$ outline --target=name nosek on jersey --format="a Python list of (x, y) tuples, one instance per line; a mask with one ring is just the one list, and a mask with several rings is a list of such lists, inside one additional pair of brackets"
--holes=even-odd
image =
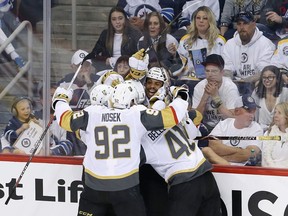
[(103, 112), (101, 121), (104, 122), (121, 122), (120, 113), (104, 113)]

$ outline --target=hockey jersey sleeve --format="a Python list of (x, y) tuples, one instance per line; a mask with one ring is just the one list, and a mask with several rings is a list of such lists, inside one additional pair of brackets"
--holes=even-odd
[(89, 119), (88, 113), (84, 110), (76, 111), (72, 111), (72, 110), (69, 105), (70, 104), (60, 101), (56, 103), (56, 107), (55, 111), (56, 119), (59, 125), (66, 130), (71, 132), (74, 131), (78, 131), (76, 130), (81, 129), (85, 130), (87, 126), (88, 122), (88, 117)]
[(144, 126), (147, 130), (159, 130), (165, 128), (170, 128), (178, 124), (184, 117), (187, 111), (188, 106), (188, 102), (183, 100), (179, 98), (176, 98), (172, 103), (164, 109), (160, 111), (151, 109), (148, 109), (141, 111), (141, 121)]

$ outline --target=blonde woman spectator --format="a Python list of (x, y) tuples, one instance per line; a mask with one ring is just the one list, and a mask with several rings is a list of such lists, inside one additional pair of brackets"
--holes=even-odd
[(209, 8), (213, 11), (213, 16), (215, 17), (216, 21), (218, 21), (220, 16), (220, 6), (219, 1), (203, 0), (189, 0), (183, 5), (182, 10), (181, 16), (179, 19), (179, 27), (182, 27), (190, 25), (190, 22), (193, 18), (194, 12), (200, 7), (205, 6)]
[(213, 13), (207, 6), (202, 6), (197, 9), (194, 14), (191, 25), (189, 27), (187, 34), (181, 38), (179, 46), (177, 51), (181, 55), (187, 58), (187, 69), (177, 76), (180, 77), (189, 75), (196, 78), (205, 78), (204, 66), (200, 64), (205, 60), (207, 55), (214, 54), (222, 55), (223, 46), (226, 42), (224, 38), (220, 35), (217, 27), (215, 18)]
[(277, 103), (288, 101), (288, 89), (283, 86), (283, 81), (281, 77), (281, 72), (276, 66), (270, 65), (264, 68), (261, 73), (259, 81), (251, 96), (257, 101), (255, 102), (261, 106), (261, 109), (257, 109), (255, 117), (256, 121), (260, 124), (264, 131), (267, 130), (272, 121), (275, 107)]
[(264, 134), (270, 136), (276, 135), (281, 136), (282, 141), (267, 141), (263, 142), (262, 153), (262, 167), (267, 167), (288, 168), (288, 143), (286, 139), (287, 139), (288, 135), (288, 102), (284, 102), (276, 105), (272, 124), (268, 131)]

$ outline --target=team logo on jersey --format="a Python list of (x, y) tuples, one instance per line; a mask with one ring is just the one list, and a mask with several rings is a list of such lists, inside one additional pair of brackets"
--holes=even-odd
[[(188, 45), (188, 40), (185, 40), (183, 43), (183, 45), (184, 49), (188, 51), (190, 48), (189, 43)], [(189, 54), (190, 55), (191, 55), (190, 51)]]
[(142, 18), (145, 18), (147, 14), (151, 13), (152, 11), (156, 11), (156, 10), (153, 6), (144, 4), (143, 4), (138, 7), (137, 8), (134, 13), (134, 16)]
[(248, 61), (248, 57), (247, 53), (242, 53), (241, 56), (241, 63), (246, 63)]
[(240, 140), (230, 140), (230, 145), (233, 146), (238, 146), (240, 142)]
[(283, 55), (288, 56), (288, 46), (285, 46), (283, 49)]

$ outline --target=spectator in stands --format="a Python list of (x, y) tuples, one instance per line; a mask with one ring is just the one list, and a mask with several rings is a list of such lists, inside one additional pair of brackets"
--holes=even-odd
[(104, 84), (109, 85), (113, 87), (121, 82), (124, 82), (125, 79), (129, 79), (130, 77), (130, 72), (129, 59), (130, 57), (126, 55), (123, 55), (118, 58), (116, 62), (113, 70), (109, 69), (98, 72), (97, 73), (100, 77), (97, 82), (97, 86), (99, 84)]
[(271, 36), (271, 38), (267, 36), (268, 38), (276, 40), (282, 38), (286, 36), (288, 36), (288, 17), (287, 12), (288, 8), (287, 1), (285, 0), (270, 0), (266, 2), (265, 6), (261, 13), (261, 17), (260, 22), (266, 26), (266, 30)]
[(114, 67), (114, 71), (118, 73), (125, 79), (128, 75), (130, 71), (131, 67), (130, 69), (129, 62), (129, 56), (125, 55), (123, 55), (118, 58)]
[(257, 83), (256, 87), (253, 92), (252, 95), (256, 102), (261, 108), (256, 111), (255, 120), (260, 124), (264, 131), (266, 131), (271, 123), (275, 107), (277, 103), (288, 101), (288, 89), (283, 87), (283, 80), (281, 77), (282, 75), (279, 69), (276, 66), (270, 65), (263, 68), (261, 73), (259, 82)]
[[(16, 51), (14, 47), (10, 42), (5, 49), (6, 54), (13, 60), (18, 68), (19, 69), (25, 66), (26, 62), (24, 60)], [(10, 10), (12, 6), (12, 2), (10, 1), (0, 1), (0, 19), (4, 14)], [(6, 35), (2, 29), (1, 24), (1, 19), (0, 22), (0, 45), (1, 45), (7, 40), (7, 36)]]
[(139, 39), (142, 35), (142, 33), (131, 26), (127, 18), (124, 10), (120, 7), (113, 7), (110, 11), (108, 19), (108, 28), (102, 31), (102, 32), (91, 53), (95, 56), (96, 63), (95, 68), (96, 66), (97, 71), (114, 68), (116, 62), (118, 58), (122, 55), (126, 55), (130, 56), (137, 52), (137, 43)]
[(225, 66), (224, 68), (229, 75), (234, 79), (243, 81), (244, 83), (248, 83), (247, 85), (251, 87), (244, 86), (243, 88), (239, 87), (241, 94), (250, 93), (253, 91), (253, 83), (259, 80), (260, 74), (262, 70), (265, 66), (269, 65), (275, 48), (274, 44), (260, 32), (256, 25), (255, 19), (252, 13), (248, 12), (240, 12), (236, 18), (237, 26), (237, 31), (232, 39), (228, 40), (224, 47), (223, 53), (223, 57), (225, 61)]
[(176, 3), (172, 0), (141, 0), (135, 1), (119, 0), (117, 4), (117, 6), (122, 7), (126, 13), (128, 17), (131, 24), (136, 27), (140, 30), (142, 31), (144, 26), (144, 21), (149, 13), (154, 12), (152, 11), (158, 12), (160, 13), (166, 23), (168, 24), (173, 20), (174, 16), (174, 9), (176, 5)]
[[(235, 118), (228, 118), (218, 123), (209, 135), (214, 136), (241, 136), (263, 136), (263, 131), (261, 127), (258, 123), (253, 120), (256, 110), (256, 109), (260, 107), (256, 104), (254, 99), (249, 95), (244, 95), (237, 98), (235, 105)], [(219, 140), (209, 140), (209, 146), (201, 149), (207, 159), (212, 163), (216, 164), (233, 165), (244, 165), (248, 160), (251, 153), (251, 149), (254, 149), (256, 154), (260, 154), (261, 141), (257, 140)]]
[[(33, 113), (33, 108), (31, 99), (27, 97), (16, 97), (11, 107), (11, 112), (13, 116), (10, 120), (4, 131), (2, 138), (1, 136), (2, 150), (3, 153), (26, 154), (24, 149), (18, 148), (14, 145), (17, 139), (21, 139), (24, 144), (27, 137), (21, 136), (23, 132), (31, 127), (30, 120), (40, 125), (43, 129), (43, 126), (40, 114), (43, 112), (38, 112), (37, 115)], [(72, 143), (66, 139), (66, 131), (61, 128), (55, 120), (49, 128), (49, 132), (51, 133), (51, 137), (50, 154), (55, 155), (62, 156), (71, 155), (72, 151)], [(42, 146), (40, 146), (39, 151), (36, 151), (37, 154), (44, 155), (44, 150)], [(25, 147), (29, 150), (29, 144)], [(35, 145), (31, 143), (31, 147)], [(54, 90), (57, 88), (54, 86)], [(42, 131), (38, 131), (39, 134)], [(62, 136), (65, 135), (65, 137)]]
[[(65, 130), (59, 126), (56, 120), (53, 116), (54, 112), (54, 111), (51, 106), (50, 108), (50, 118), (53, 118), (53, 121), (49, 128), (50, 138), (50, 155), (67, 156), (72, 155), (73, 146), (72, 142), (67, 139), (66, 130)], [(42, 105), (42, 109), (35, 111), (34, 114), (37, 119), (43, 119), (43, 105), (45, 105), (43, 102), (43, 87), (39, 90), (39, 94), (41, 105)], [(50, 106), (52, 103), (52, 98), (57, 87), (57, 85), (56, 84), (52, 84), (50, 88), (50, 99), (49, 97)]]
[(264, 6), (265, 0), (258, 0), (254, 1), (246, 0), (225, 0), (224, 7), (221, 15), (220, 30), (221, 33), (227, 40), (233, 37), (234, 32), (235, 34), (237, 23), (236, 25), (237, 21), (236, 19), (238, 14), (243, 11), (249, 12), (255, 16), (255, 22), (259, 20), (260, 16), (260, 13)]
[[(125, 80), (129, 80), (133, 79), (136, 80), (140, 80), (142, 81), (146, 74), (146, 67), (149, 63), (148, 57), (145, 61), (147, 65), (143, 64), (142, 66), (142, 70), (137, 70), (136, 72), (134, 68), (133, 70), (133, 65), (134, 67), (136, 66), (138, 62), (134, 60), (136, 55), (137, 57), (138, 53), (139, 52), (137, 52), (130, 57), (125, 55), (124, 56), (120, 56), (116, 62), (114, 69), (115, 70), (106, 70), (96, 73), (100, 75), (100, 77), (96, 83), (96, 85), (101, 84), (105, 84), (114, 87), (118, 84), (125, 81)], [(145, 52), (144, 48), (142, 52)], [(139, 67), (141, 65), (138, 65), (138, 69)]]
[(179, 56), (176, 52), (178, 45), (178, 41), (171, 35), (166, 31), (167, 29), (164, 21), (162, 17), (159, 12), (152, 12), (147, 15), (144, 24), (143, 36), (139, 40), (138, 45), (138, 49), (144, 48), (147, 52), (149, 56), (149, 61), (150, 65), (154, 63), (157, 63), (164, 66), (168, 68), (172, 67), (173, 65), (177, 63), (177, 58), (181, 63)]
[(283, 68), (287, 70), (288, 70), (288, 36), (280, 40), (279, 41), (277, 44), (277, 48), (273, 55), (271, 60), (271, 64), (277, 66), (279, 68)]
[(180, 55), (185, 57), (188, 61), (187, 66), (178, 77), (186, 76), (188, 75), (197, 78), (205, 78), (204, 66), (200, 64), (205, 60), (207, 55), (214, 54), (222, 55), (223, 47), (226, 41), (219, 33), (215, 19), (213, 13), (207, 6), (202, 6), (197, 9), (193, 15), (191, 24), (188, 30), (188, 34), (184, 36), (181, 40), (177, 51)]
[[(90, 59), (83, 63), (79, 72), (71, 87), (74, 91), (73, 90), (73, 95), (70, 104), (71, 108), (75, 111), (76, 110), (84, 109), (86, 107), (90, 105), (90, 97), (89, 92), (94, 84), (95, 84), (100, 77), (92, 72), (92, 63)], [(84, 58), (88, 53), (83, 50), (77, 50), (73, 55), (71, 59), (71, 67), (73, 72), (68, 74), (62, 79), (58, 83), (58, 85), (66, 89), (67, 89), (71, 81)], [(76, 134), (71, 132), (67, 132), (67, 139), (73, 143), (73, 155), (84, 155), (86, 150), (86, 146), (83, 142), (76, 138)]]
[(268, 141), (263, 141), (262, 154), (262, 166), (264, 167), (287, 168), (288, 168), (288, 139), (287, 141), (288, 135), (288, 102), (283, 102), (276, 105), (274, 114), (273, 118), (273, 122), (268, 130), (264, 135), (271, 136), (281, 136), (281, 141), (272, 140)]
[[(39, 124), (39, 122), (32, 113), (33, 111), (32, 101), (30, 98), (26, 97), (16, 97), (13, 102), (11, 108), (12, 117), (9, 121), (8, 124), (4, 130), (4, 138), (1, 139), (2, 146), (3, 150), (3, 152), (9, 152), (26, 154), (22, 151), (18, 151), (13, 145), (18, 138), (22, 133), (23, 132), (30, 127), (29, 122), (32, 121), (38, 124)], [(8, 141), (9, 142), (4, 142), (4, 141)]]
[(202, 123), (207, 132), (201, 131), (204, 135), (208, 135), (218, 122), (228, 117), (234, 117), (234, 112), (235, 102), (239, 94), (237, 87), (229, 78), (224, 76), (224, 61), (221, 56), (216, 54), (211, 55), (207, 56), (206, 61), (202, 63), (205, 68), (206, 79), (202, 80), (195, 86), (192, 99), (192, 107), (202, 113), (203, 117)]
[(205, 6), (209, 8), (210, 8), (213, 13), (213, 17), (216, 21), (216, 23), (219, 19), (220, 13), (220, 8), (219, 1), (203, 0), (187, 0), (185, 4), (183, 5), (182, 9), (182, 13), (180, 18), (179, 19), (179, 28), (189, 26), (191, 21), (195, 18), (194, 13), (199, 7), (201, 7)]

